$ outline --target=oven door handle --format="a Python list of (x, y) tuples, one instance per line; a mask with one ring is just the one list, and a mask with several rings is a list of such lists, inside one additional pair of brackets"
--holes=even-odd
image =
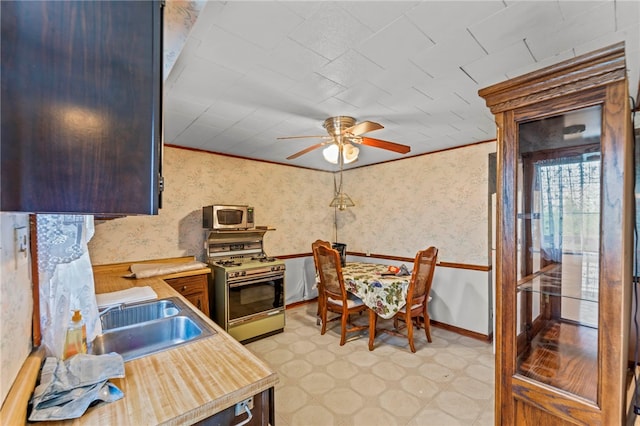
[(229, 324), (235, 326), (248, 322), (252, 322), (258, 320), (270, 317), (276, 315), (284, 313), (284, 308), (278, 308), (278, 309), (267, 311), (269, 312), (264, 312), (252, 315), (248, 317), (244, 317), (237, 319), (229, 321)]
[(260, 283), (274, 279), (281, 279), (285, 276), (281, 274), (275, 274), (273, 275), (263, 276), (252, 279), (245, 280), (241, 281), (230, 282), (229, 285), (230, 288), (234, 288), (243, 286), (251, 284)]

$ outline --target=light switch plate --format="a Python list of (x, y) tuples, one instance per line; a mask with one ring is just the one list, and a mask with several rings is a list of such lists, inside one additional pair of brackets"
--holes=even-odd
[(14, 247), (16, 262), (21, 258), (26, 259), (28, 252), (28, 230), (26, 226), (23, 226), (14, 228)]

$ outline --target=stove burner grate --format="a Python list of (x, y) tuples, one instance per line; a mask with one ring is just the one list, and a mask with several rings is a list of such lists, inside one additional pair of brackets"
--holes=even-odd
[(274, 262), (276, 259), (274, 257), (260, 256), (258, 257), (252, 257), (251, 260), (257, 260), (260, 262)]

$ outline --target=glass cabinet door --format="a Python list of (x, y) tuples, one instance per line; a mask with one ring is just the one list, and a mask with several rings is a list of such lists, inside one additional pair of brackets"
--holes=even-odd
[(598, 377), (598, 317), (601, 186), (601, 136), (602, 108), (598, 105), (569, 112), (564, 114), (518, 124), (517, 212), (516, 221), (516, 266), (517, 270), (516, 301), (516, 373), (597, 403)]

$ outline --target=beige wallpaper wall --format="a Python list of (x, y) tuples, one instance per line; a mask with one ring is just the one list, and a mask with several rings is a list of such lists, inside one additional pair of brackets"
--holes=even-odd
[[(96, 223), (96, 233), (89, 246), (92, 263), (99, 264), (187, 255), (195, 255), (203, 261), (203, 246), (206, 234), (201, 227), (201, 206), (215, 203), (237, 203), (254, 205), (256, 212), (256, 224), (273, 226), (278, 230), (265, 234), (265, 248), (268, 254), (275, 256), (310, 252), (310, 243), (318, 238), (334, 241), (334, 210), (328, 206), (333, 194), (333, 177), (331, 173), (308, 170), (175, 148), (166, 147), (163, 170), (166, 182), (163, 207), (158, 216), (129, 217)], [(337, 212), (338, 241), (347, 243), (349, 250), (380, 254), (413, 257), (416, 251), (428, 245), (440, 247), (440, 260), (488, 266), (488, 236), (487, 173), (488, 153), (496, 150), (493, 142), (344, 172), (344, 189), (355, 201), (357, 207)]]
[(14, 227), (29, 227), (28, 214), (0, 213), (0, 254), (1, 258), (0, 275), (0, 406), (5, 399), (8, 392), (24, 361), (30, 352), (32, 343), (31, 336), (32, 314), (32, 289), (30, 271), (30, 256), (20, 253), (16, 258), (15, 254)]
[(356, 204), (355, 208), (339, 213), (338, 228), (339, 241), (347, 243), (347, 250), (408, 257), (414, 257), (418, 250), (434, 245), (439, 248), (439, 257), (441, 261), (489, 266), (488, 215), (488, 154), (495, 151), (495, 141), (349, 171), (344, 176), (344, 189)]
[(256, 225), (268, 225), (277, 229), (265, 235), (265, 249), (269, 255), (285, 255), (310, 251), (311, 238), (331, 238), (333, 226), (333, 210), (326, 206), (332, 197), (333, 178), (331, 173), (321, 172), (169, 147), (165, 147), (163, 169), (166, 187), (163, 197), (163, 207), (157, 216), (128, 217), (102, 222), (96, 220), (95, 235), (88, 245), (93, 264), (99, 264), (177, 256), (194, 255), (203, 260), (206, 234), (201, 225), (201, 209), (203, 205), (217, 204), (248, 204), (255, 207)]

